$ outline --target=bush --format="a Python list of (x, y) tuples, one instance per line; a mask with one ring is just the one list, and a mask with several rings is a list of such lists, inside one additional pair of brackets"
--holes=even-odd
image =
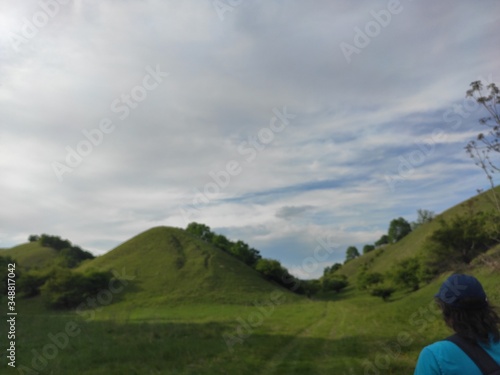
[(73, 247), (63, 249), (60, 251), (58, 256), (59, 260), (59, 264), (64, 267), (73, 268), (79, 265), (83, 261), (89, 259), (95, 259), (94, 255), (89, 252), (83, 250), (77, 246), (71, 246)]
[(392, 273), (392, 278), (396, 285), (400, 285), (406, 288), (410, 288), (414, 291), (419, 290), (419, 285), (420, 261), (416, 257), (406, 259), (396, 264)]
[(391, 287), (375, 287), (370, 290), (370, 294), (373, 296), (381, 297), (384, 301), (388, 301), (388, 300), (393, 293), (394, 293), (395, 289)]
[(470, 210), (467, 212), (456, 216), (447, 221), (442, 219), (439, 222), (440, 226), (429, 238), (425, 244), (426, 257), (425, 262), (428, 268), (435, 274), (455, 267), (461, 264), (468, 264), (476, 257), (486, 251), (496, 243), (499, 235), (498, 230), (498, 214), (491, 212), (476, 212)]
[(29, 242), (38, 242), (40, 240), (40, 236), (36, 235), (30, 235), (28, 238)]
[(47, 305), (52, 308), (61, 309), (67, 309), (76, 307), (83, 302), (89, 297), (94, 296), (101, 290), (108, 288), (112, 276), (110, 272), (93, 272), (89, 274), (84, 274), (73, 272), (68, 269), (60, 268), (55, 269), (41, 289), (42, 295)]
[(323, 278), (322, 283), (322, 289), (325, 291), (334, 291), (338, 293), (349, 285), (347, 278), (345, 275), (334, 275), (336, 276), (325, 277)]
[(384, 277), (381, 273), (373, 272), (374, 273), (368, 272), (362, 272), (358, 275), (357, 282), (357, 287), (362, 290), (366, 290), (375, 285), (378, 284), (382, 283), (384, 281)]
[(27, 298), (33, 297), (39, 295), (42, 287), (51, 275), (47, 272), (43, 273), (39, 271), (33, 270), (29, 270), (31, 271), (24, 272), (18, 280), (17, 287), (19, 292), (22, 297)]

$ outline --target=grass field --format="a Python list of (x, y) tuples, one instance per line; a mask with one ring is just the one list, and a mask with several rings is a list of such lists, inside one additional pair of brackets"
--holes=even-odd
[[(142, 374), (407, 374), (412, 373), (418, 354), (423, 346), (446, 336), (448, 332), (431, 300), (442, 280), (437, 280), (416, 293), (408, 294), (398, 293), (390, 303), (350, 289), (338, 295), (326, 295), (317, 300), (288, 301), (280, 290), (257, 302), (265, 306), (260, 308), (253, 305), (195, 304), (133, 308), (128, 300), (100, 309), (94, 309), (91, 314), (47, 312), (38, 299), (19, 303), (16, 344), (18, 370), (4, 373), (75, 374)], [(498, 275), (479, 269), (477, 273), (494, 303), (500, 304), (500, 294), (497, 287)], [(37, 366), (42, 371), (26, 372), (28, 367), (36, 370)], [(2, 311), (7, 302), (2, 299)], [(65, 333), (69, 325), (71, 335)], [(21, 365), (26, 366), (20, 373)]]

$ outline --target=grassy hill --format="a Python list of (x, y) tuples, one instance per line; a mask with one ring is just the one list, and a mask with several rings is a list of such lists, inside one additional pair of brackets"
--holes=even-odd
[(297, 297), (262, 278), (260, 274), (232, 256), (188, 234), (182, 229), (166, 227), (157, 227), (140, 234), (107, 253), (90, 261), (85, 262), (78, 267), (77, 271), (98, 270), (115, 270), (120, 274), (124, 273), (134, 279), (124, 298), (137, 304), (152, 306), (170, 302), (192, 302), (249, 303), (277, 289), (287, 293), (292, 299)]
[[(488, 195), (489, 191), (469, 199), (445, 211), (437, 216), (432, 222), (422, 225), (398, 242), (394, 244), (387, 245), (353, 260), (344, 265), (338, 272), (347, 276), (351, 281), (355, 280), (358, 273), (363, 265), (368, 265), (370, 272), (378, 272), (382, 273), (386, 272), (397, 263), (407, 258), (420, 255), (423, 250), (423, 245), (428, 237), (439, 227), (439, 223), (437, 219), (442, 218), (446, 220), (451, 218), (466, 211), (469, 204), (473, 203), (475, 208), (480, 211), (487, 210), (493, 207)], [(498, 187), (496, 192), (500, 193), (500, 187)]]
[(16, 246), (10, 249), (0, 250), (0, 256), (9, 256), (17, 262), (23, 268), (43, 268), (49, 266), (53, 262), (57, 255), (57, 252), (51, 248), (42, 246), (37, 242), (31, 242)]

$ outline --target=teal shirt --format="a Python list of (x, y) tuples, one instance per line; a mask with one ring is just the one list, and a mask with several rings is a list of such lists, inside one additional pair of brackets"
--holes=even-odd
[[(424, 348), (420, 354), (414, 374), (415, 375), (482, 375), (481, 371), (469, 357), (457, 346), (451, 342), (447, 341), (439, 341)], [(500, 342), (493, 343), (488, 347), (481, 345), (487, 352), (491, 356), (500, 364)]]

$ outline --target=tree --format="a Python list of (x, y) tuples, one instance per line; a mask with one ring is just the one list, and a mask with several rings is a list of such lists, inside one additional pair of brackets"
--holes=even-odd
[(202, 224), (194, 222), (191, 222), (186, 228), (186, 232), (195, 236), (206, 242), (211, 242), (212, 239), (214, 235), (211, 231), (209, 226)]
[(255, 269), (267, 278), (271, 280), (275, 281), (281, 284), (283, 275), (286, 270), (284, 269), (279, 261), (273, 259), (261, 258), (257, 263)]
[(349, 246), (346, 251), (346, 258), (345, 262), (351, 261), (352, 260), (360, 256), (360, 254), (358, 250), (355, 246)]
[(52, 248), (57, 251), (59, 251), (63, 249), (72, 247), (72, 245), (70, 241), (66, 239), (61, 239), (61, 237), (44, 234), (43, 233), (40, 237), (40, 244), (44, 247), (48, 247)]
[(432, 221), (435, 217), (435, 213), (432, 211), (427, 210), (423, 209), (418, 209), (417, 212), (417, 219), (416, 221), (411, 223), (411, 229), (414, 230), (420, 226), (424, 224)]
[(90, 259), (95, 259), (94, 255), (87, 251), (82, 250), (79, 246), (73, 246), (68, 248), (62, 249), (59, 253), (57, 257), (60, 265), (64, 267), (73, 268), (77, 266), (85, 260)]
[(42, 295), (45, 302), (50, 308), (60, 308), (64, 309), (73, 308), (79, 305), (89, 297), (93, 297), (99, 293), (99, 291), (104, 290), (109, 287), (109, 283), (112, 277), (111, 272), (94, 272), (87, 274), (82, 274), (77, 272), (73, 272), (68, 269), (62, 268), (56, 268), (52, 273), (41, 289)]
[(322, 279), (322, 289), (325, 291), (334, 291), (338, 293), (349, 285), (349, 284), (345, 275), (328, 275)]
[(411, 232), (411, 225), (404, 218), (400, 217), (392, 220), (389, 227), (388, 235), (390, 243), (395, 243), (399, 241)]
[(390, 296), (394, 293), (395, 289), (391, 287), (386, 287), (382, 286), (380, 287), (376, 287), (370, 290), (370, 294), (373, 296), (382, 297), (383, 301), (387, 302)]
[(222, 250), (226, 252), (230, 252), (231, 242), (224, 235), (220, 234), (214, 234), (211, 241), (212, 244)]
[(357, 287), (362, 290), (364, 290), (369, 289), (369, 288), (374, 286), (374, 285), (382, 283), (384, 281), (384, 277), (381, 273), (375, 272), (362, 272), (358, 275), (357, 282)]
[(28, 238), (29, 242), (38, 242), (40, 240), (40, 236), (36, 235), (30, 235)]
[(363, 250), (363, 254), (366, 254), (374, 250), (375, 250), (375, 246), (374, 245), (366, 244), (368, 245), (364, 245)]
[(332, 274), (338, 270), (342, 268), (342, 264), (338, 263), (336, 263), (331, 266), (329, 266), (325, 267), (323, 272), (323, 276), (325, 276), (329, 274)]
[(249, 266), (254, 267), (258, 261), (258, 260), (262, 258), (259, 251), (253, 248), (249, 248), (251, 247), (243, 241), (239, 240), (230, 244), (229, 249), (230, 253), (232, 254)]
[(485, 173), (491, 188), (489, 195), (497, 212), (500, 212), (500, 198), (494, 189), (495, 185), (493, 175), (500, 172), (500, 161), (498, 158), (500, 154), (500, 91), (497, 86), (493, 83), (486, 86), (486, 93), (483, 92), (484, 88), (481, 81), (475, 81), (470, 84), (471, 88), (466, 93), (467, 97), (471, 97), (486, 110), (488, 115), (480, 119), (480, 123), (487, 128), (486, 133), (482, 132), (477, 135), (476, 139), (469, 142), (466, 147), (466, 152)]
[(41, 272), (37, 270), (30, 270), (23, 273), (21, 277), (19, 278), (17, 287), (19, 292), (24, 298), (28, 298), (36, 296), (40, 294), (40, 289), (46, 281), (50, 276), (50, 272)]
[(396, 264), (392, 273), (392, 277), (396, 285), (400, 285), (406, 288), (410, 288), (414, 291), (419, 290), (419, 281), (420, 263), (418, 259), (414, 257), (406, 259)]
[(499, 215), (492, 212), (476, 212), (470, 206), (468, 211), (455, 216), (448, 220), (441, 219), (439, 222), (440, 226), (429, 238), (425, 245), (427, 252), (427, 265), (437, 272), (448, 269), (455, 264), (469, 264), (474, 258), (487, 250), (492, 246), (497, 243), (500, 236), (498, 227)]
[(379, 240), (378, 240), (373, 244), (378, 247), (387, 244), (389, 244), (389, 236), (385, 234), (381, 236)]

